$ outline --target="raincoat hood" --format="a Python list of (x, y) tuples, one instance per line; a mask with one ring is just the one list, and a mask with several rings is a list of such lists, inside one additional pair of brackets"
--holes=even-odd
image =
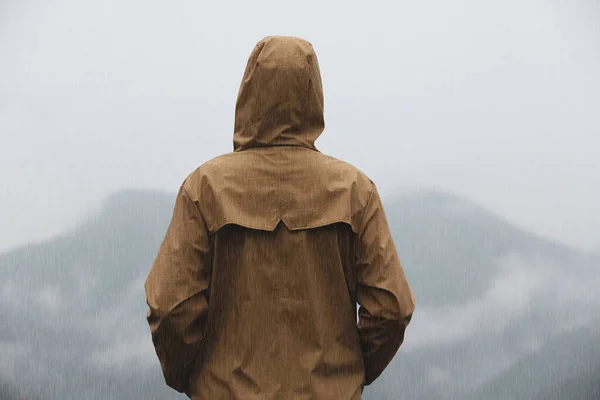
[(314, 143), (324, 129), (324, 107), (322, 83), (317, 58), (311, 43), (299, 38), (282, 36), (273, 36), (265, 38), (257, 44), (249, 58), (237, 98), (235, 116), (234, 139), (234, 152), (249, 148), (278, 145), (299, 146), (317, 150)]

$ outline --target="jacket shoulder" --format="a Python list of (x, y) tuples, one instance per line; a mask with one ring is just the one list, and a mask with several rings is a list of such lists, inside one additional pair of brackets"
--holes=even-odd
[(226, 170), (232, 166), (233, 157), (231, 156), (235, 153), (227, 153), (215, 157), (204, 162), (188, 174), (184, 180), (183, 185), (192, 193), (198, 191), (204, 180), (209, 179), (213, 180), (217, 179), (226, 172)]
[(320, 160), (324, 164), (329, 167), (354, 179), (360, 184), (365, 185), (365, 189), (369, 189), (376, 184), (371, 180), (369, 176), (365, 174), (362, 170), (352, 164), (332, 156), (321, 153), (317, 153), (316, 158)]
[(273, 152), (242, 151), (224, 154), (207, 161), (190, 173), (184, 183), (201, 210), (210, 231), (214, 232), (226, 224), (235, 224), (255, 229), (272, 230), (282, 221), (291, 230), (315, 228), (339, 222), (349, 224), (356, 233), (359, 229), (364, 210), (375, 188), (373, 181), (358, 168), (342, 160), (314, 151), (293, 150), (284, 155)]

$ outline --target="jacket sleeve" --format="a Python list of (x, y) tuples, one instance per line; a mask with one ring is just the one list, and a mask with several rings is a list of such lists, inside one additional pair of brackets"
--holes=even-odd
[(201, 344), (208, 313), (208, 294), (211, 271), (211, 245), (206, 226), (196, 203), (190, 197), (183, 183), (177, 196), (171, 221), (152, 267), (145, 283), (146, 298), (149, 309), (147, 316), (156, 353), (161, 365), (166, 384), (179, 392), (186, 393), (188, 389), (188, 380)]
[(356, 246), (358, 287), (357, 291), (359, 307), (358, 329), (365, 366), (365, 385), (369, 385), (378, 378), (390, 362), (403, 342), (405, 331), (411, 319), (415, 305), (415, 299), (407, 281), (396, 250), (381, 201), (376, 187), (372, 183), (372, 191), (366, 206), (357, 238)]

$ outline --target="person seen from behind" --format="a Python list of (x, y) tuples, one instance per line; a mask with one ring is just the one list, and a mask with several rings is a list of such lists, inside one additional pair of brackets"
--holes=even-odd
[(218, 399), (320, 399), (360, 400), (364, 387), (375, 382), (399, 350), (415, 307), (415, 299), (403, 271), (376, 186), (363, 172), (344, 162), (322, 153), (314, 145), (324, 128), (324, 102), (319, 64), (311, 43), (298, 38), (275, 36), (261, 40), (250, 55), (237, 98), (232, 152), (207, 161), (186, 177), (177, 194), (171, 221), (145, 284), (151, 336), (167, 385), (195, 400)]

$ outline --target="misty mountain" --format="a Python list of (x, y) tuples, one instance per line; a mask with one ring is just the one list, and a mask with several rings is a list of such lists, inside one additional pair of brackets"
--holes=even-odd
[[(541, 350), (545, 344), (575, 327), (588, 325), (600, 316), (600, 265), (598, 259), (521, 230), (472, 203), (456, 197), (432, 192), (413, 192), (385, 204), (397, 245), (410, 281), (416, 293), (417, 307), (402, 351), (383, 375), (379, 384), (368, 391), (378, 399), (396, 399), (399, 393), (410, 399), (464, 399), (475, 390), (505, 373), (521, 360)], [(568, 377), (547, 372), (537, 384), (540, 390)], [(508, 398), (530, 399), (525, 392)]]
[(154, 399), (177, 398), (173, 391), (166, 387), (153, 351), (145, 318), (147, 312), (143, 290), (143, 282), (166, 230), (173, 207), (172, 196), (146, 191), (120, 192), (107, 200), (102, 211), (70, 233), (46, 242), (14, 250), (0, 256), (0, 318), (10, 323), (0, 325), (0, 342), (6, 349), (0, 363), (0, 372), (25, 394), (43, 399)]
[(566, 266), (576, 261), (581, 264), (586, 256), (578, 253), (562, 245), (519, 229), (505, 220), (469, 201), (451, 195), (430, 191), (420, 191), (408, 193), (384, 203), (393, 234), (403, 263), (414, 276), (410, 277), (420, 305), (448, 305), (475, 299), (482, 295), (487, 288), (491, 279), (499, 272), (499, 263), (490, 262), (511, 254), (518, 254), (521, 260), (532, 263), (538, 256)]
[[(539, 393), (567, 391), (594, 377), (582, 352), (572, 354), (573, 370), (583, 372), (557, 381), (555, 371), (542, 368), (539, 363), (527, 361), (536, 357), (553, 362), (551, 342), (591, 324), (600, 314), (600, 268), (598, 259), (521, 230), (469, 201), (439, 192), (409, 192), (383, 200), (401, 258), (417, 299), (417, 309), (408, 330), (405, 344), (382, 378), (365, 390), (365, 399), (460, 399), (477, 392), (494, 393), (498, 385), (513, 384), (524, 389), (513, 398), (529, 398), (518, 378), (522, 369), (539, 371), (534, 383)], [(165, 386), (145, 319), (147, 310), (142, 285), (171, 218), (174, 196), (152, 191), (124, 191), (108, 198), (102, 210), (68, 234), (40, 243), (15, 249), (0, 256), (0, 318), (8, 323), (0, 325), (0, 380), (23, 395), (43, 399), (154, 399), (183, 398)]]
[(595, 400), (600, 399), (600, 366), (590, 373), (574, 376), (566, 381), (561, 381), (561, 383), (542, 392), (535, 400), (558, 400), (562, 399), (585, 400)]
[[(600, 320), (590, 325), (574, 329), (550, 341), (534, 353), (520, 360), (510, 369), (471, 394), (473, 399), (510, 399), (514, 398), (545, 399), (561, 399), (595, 400), (600, 399)], [(548, 377), (553, 377), (553, 382), (548, 386)]]

